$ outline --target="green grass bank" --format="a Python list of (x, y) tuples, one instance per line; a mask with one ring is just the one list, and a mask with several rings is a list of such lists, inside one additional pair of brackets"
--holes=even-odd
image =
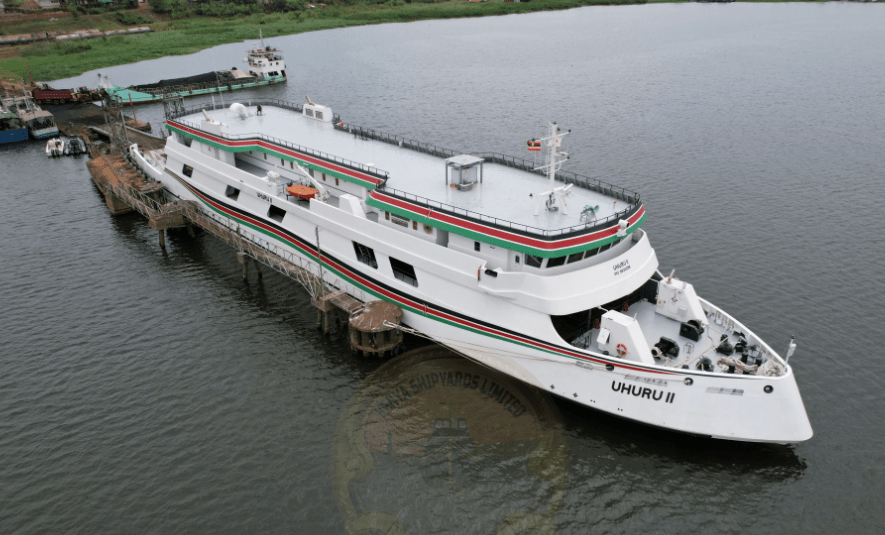
[[(312, 9), (294, 12), (227, 17), (192, 16), (184, 18), (161, 20), (151, 23), (152, 33), (127, 36), (104, 37), (64, 43), (42, 42), (19, 46), (17, 51), (0, 51), (0, 77), (19, 79), (27, 77), (26, 60), (36, 81), (49, 80), (75, 76), (90, 70), (173, 55), (189, 54), (213, 46), (257, 38), (259, 30), (269, 37), (351, 26), (436, 19), (494, 16), (542, 11), (561, 10), (591, 5), (642, 4), (648, 0), (537, 0), (521, 3), (483, 2), (479, 3), (453, 2), (403, 4), (395, 0), (387, 4), (363, 4)], [(3, 28), (5, 34), (45, 31), (94, 28), (105, 30), (124, 27), (112, 13), (65, 18), (55, 21), (32, 21)]]

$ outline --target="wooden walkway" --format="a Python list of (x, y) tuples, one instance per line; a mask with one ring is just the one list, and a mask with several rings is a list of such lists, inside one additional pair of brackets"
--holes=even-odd
[(253, 259), (260, 278), (260, 263), (282, 274), (294, 279), (307, 290), (319, 312), (324, 330), (329, 331), (329, 314), (335, 307), (349, 316), (362, 309), (363, 304), (342, 290), (338, 290), (325, 283), (314, 271), (318, 270), (316, 264), (306, 261), (286, 248), (273, 245), (269, 248), (252, 240), (241, 232), (238, 224), (228, 219), (202, 211), (195, 201), (163, 202), (162, 191), (164, 187), (161, 182), (148, 181), (120, 154), (101, 156), (87, 163), (96, 185), (104, 195), (108, 206), (114, 214), (123, 213), (135, 210), (147, 218), (151, 227), (159, 232), (161, 247), (165, 247), (164, 231), (169, 228), (195, 225), (236, 248), (238, 257), (244, 267), (244, 278), (247, 273), (248, 259)]

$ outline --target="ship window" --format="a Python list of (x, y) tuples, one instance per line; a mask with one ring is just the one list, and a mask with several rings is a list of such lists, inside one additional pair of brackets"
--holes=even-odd
[(335, 185), (338, 186), (339, 184), (339, 178), (337, 177), (335, 177)]
[(285, 211), (275, 206), (271, 205), (268, 211), (268, 217), (278, 222), (282, 222), (286, 214)]
[(377, 269), (377, 263), (373, 249), (372, 249), (353, 241), (353, 245), (357, 260), (374, 268)]
[(326, 181), (326, 175), (325, 173), (321, 173), (322, 179), (324, 181)]
[(610, 248), (613, 248), (621, 242), (623, 240), (620, 238), (615, 241), (611, 243)]
[(430, 225), (424, 224), (423, 227), (425, 233), (430, 234), (432, 233), (433, 229)]
[(263, 155), (265, 160), (267, 160), (267, 155), (265, 152)]
[(226, 188), (225, 195), (233, 200), (237, 200), (240, 192), (240, 190), (231, 186), (228, 185)]
[(586, 251), (584, 258), (589, 258), (598, 254), (599, 250), (600, 249), (597, 248)]
[(567, 258), (568, 263), (571, 263), (579, 261), (583, 259), (584, 252), (579, 252), (568, 256), (568, 260)]
[(541, 268), (542, 263), (543, 259), (539, 257), (531, 255), (526, 254), (525, 257), (526, 258), (525, 263), (528, 266), (537, 268)]
[(385, 212), (385, 218), (386, 220), (390, 220), (390, 212), (386, 211)]
[(316, 114), (316, 118), (322, 120), (323, 118), (323, 112), (319, 111), (317, 111)]
[(413, 220), (412, 222), (412, 226), (413, 230), (418, 230), (417, 221)]
[(605, 244), (598, 249), (598, 252), (601, 253), (608, 250), (611, 246), (611, 244)]
[(520, 262), (520, 255), (516, 255), (514, 258), (516, 264), (519, 264)]
[(290, 162), (290, 169), (294, 169), (294, 162)]
[(559, 257), (549, 258), (546, 267), (549, 268), (561, 266), (565, 263), (566, 258), (564, 255)]
[(474, 250), (477, 252), (479, 252), (481, 248), (480, 242), (476, 241), (474, 243)]
[(393, 214), (392, 218), (392, 222), (397, 225), (401, 226), (405, 228), (408, 228), (408, 224), (409, 220), (398, 215), (394, 214)]
[(305, 109), (305, 114), (310, 117), (313, 117), (313, 110), (309, 109)]
[(186, 147), (191, 147), (192, 143), (192, 139), (188, 137), (184, 137), (184, 143)]
[(410, 265), (391, 257), (389, 258), (392, 270), (396, 279), (397, 279), (417, 287), (418, 285), (414, 268)]
[(281, 166), (284, 166), (285, 164), (284, 158), (283, 160), (281, 157)]
[(186, 176), (188, 177), (192, 177), (193, 171), (193, 167), (192, 167), (188, 165), (183, 165), (182, 173)]

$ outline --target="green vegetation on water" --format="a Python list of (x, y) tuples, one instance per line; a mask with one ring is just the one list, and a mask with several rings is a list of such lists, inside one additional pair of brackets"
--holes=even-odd
[[(436, 3), (404, 3), (400, 0), (391, 0), (385, 4), (332, 5), (326, 8), (306, 9), (281, 13), (241, 15), (232, 17), (189, 16), (151, 23), (152, 33), (98, 38), (66, 43), (44, 42), (22, 46), (20, 55), (0, 59), (0, 76), (22, 79), (27, 76), (26, 59), (36, 81), (49, 80), (75, 76), (90, 70), (173, 55), (190, 54), (213, 46), (257, 38), (259, 30), (267, 37), (359, 25), (402, 22), (421, 20), (489, 16), (574, 8), (589, 5), (638, 4), (647, 0), (536, 0), (518, 3), (490, 2), (473, 3), (448, 1)], [(41, 28), (24, 29), (20, 32), (96, 28), (103, 30), (126, 27), (116, 16), (126, 13), (118, 12), (52, 21), (65, 24), (51, 29), (44, 20)], [(7, 28), (5, 34), (17, 33)]]

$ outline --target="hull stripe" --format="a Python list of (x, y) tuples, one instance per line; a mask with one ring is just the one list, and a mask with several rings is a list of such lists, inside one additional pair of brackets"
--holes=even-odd
[[(324, 265), (344, 279), (377, 297), (390, 301), (411, 311), (457, 327), (529, 348), (572, 359), (593, 362), (601, 365), (610, 364), (625, 370), (671, 375), (669, 372), (600, 359), (529, 337), (517, 333), (423, 301), (354, 270), (330, 255), (323, 253), (321, 259)], [(261, 220), (246, 212), (226, 204), (201, 191), (167, 169), (166, 173), (174, 178), (211, 210), (221, 215), (232, 219), (295, 248), (313, 261), (317, 261), (318, 257), (315, 246), (294, 234), (271, 223)]]

